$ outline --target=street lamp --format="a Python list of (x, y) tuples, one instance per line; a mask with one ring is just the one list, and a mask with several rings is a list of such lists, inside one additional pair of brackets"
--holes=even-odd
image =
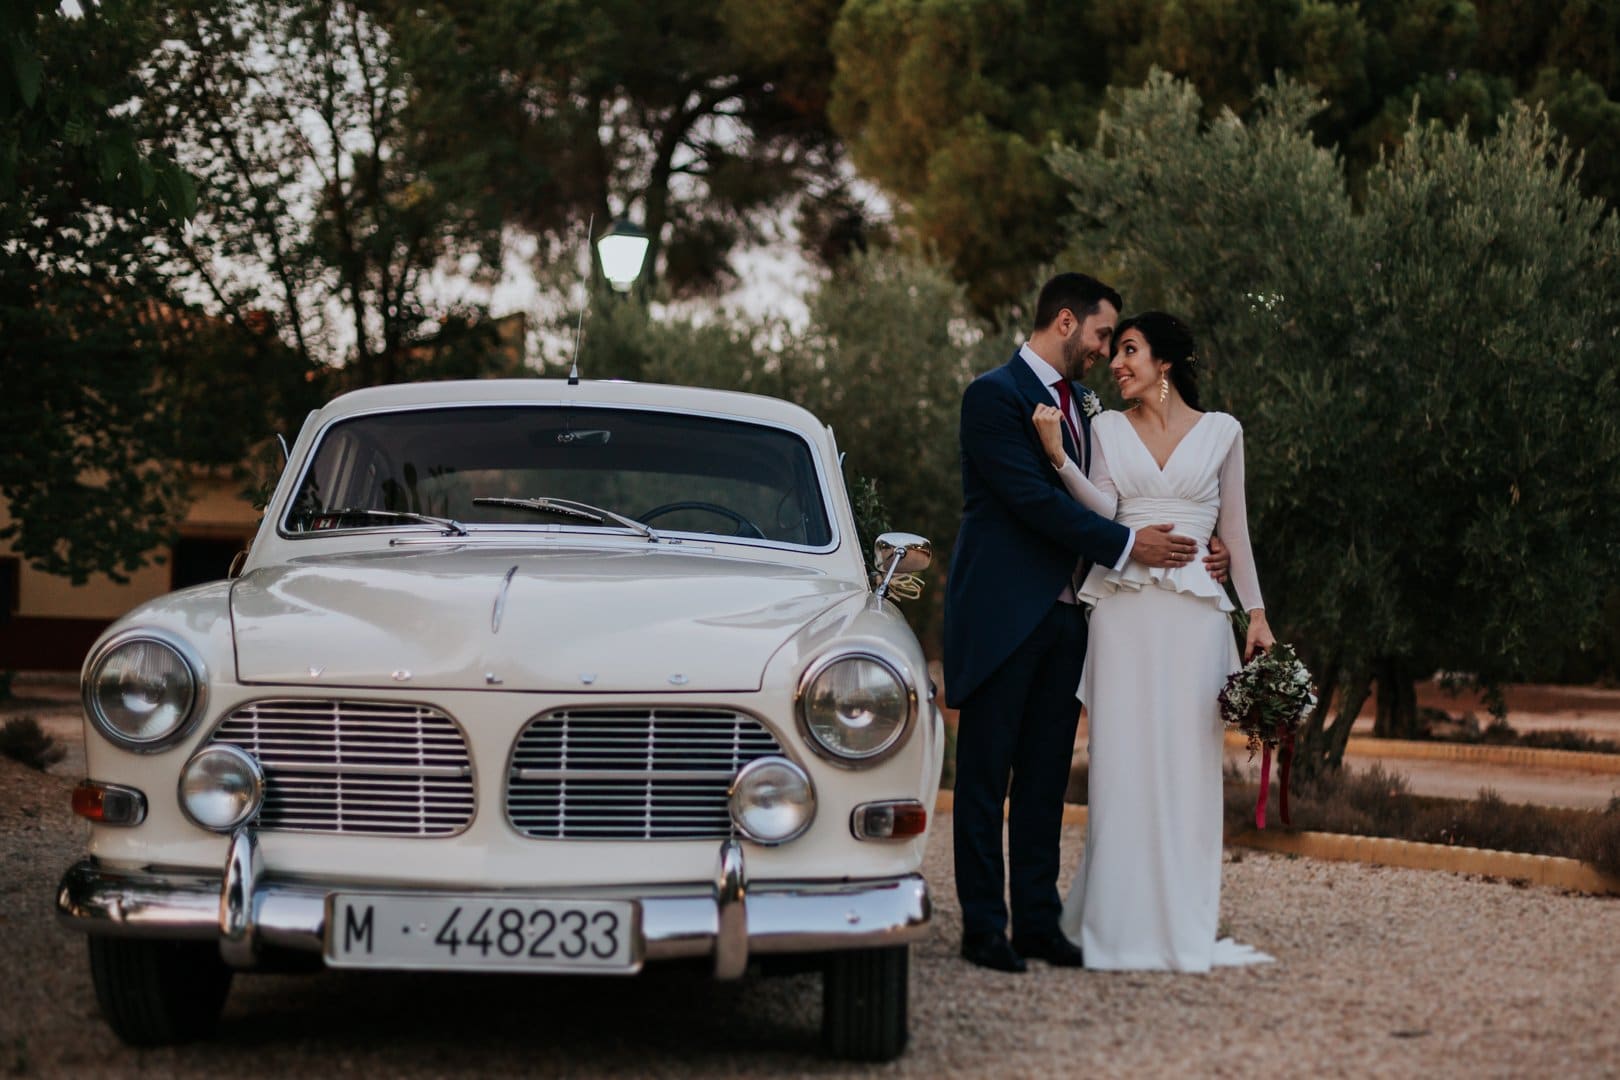
[(604, 274), (616, 291), (628, 292), (640, 274), (649, 244), (649, 235), (622, 216), (612, 223), (599, 239), (597, 244)]

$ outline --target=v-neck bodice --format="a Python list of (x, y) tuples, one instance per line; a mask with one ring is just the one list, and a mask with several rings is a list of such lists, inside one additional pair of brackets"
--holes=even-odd
[(1120, 498), (1115, 519), (1135, 529), (1163, 522), (1176, 522), (1178, 531), (1206, 545), (1214, 529), (1220, 506), (1219, 469), (1239, 428), (1235, 419), (1224, 413), (1204, 413), (1178, 442), (1162, 469), (1125, 414), (1113, 411), (1097, 416), (1092, 423)]
[(1149, 567), (1129, 559), (1120, 570), (1095, 566), (1081, 587), (1080, 598), (1090, 604), (1122, 587), (1134, 589), (1154, 585), (1207, 598), (1225, 610), (1232, 609), (1224, 589), (1210, 576), (1202, 560), (1221, 514), (1221, 469), (1242, 427), (1228, 413), (1204, 413), (1178, 442), (1162, 469), (1125, 414), (1107, 411), (1092, 419), (1092, 433), (1100, 452), (1106, 460), (1111, 483), (1118, 496), (1114, 519), (1136, 530), (1167, 523), (1173, 524), (1176, 533), (1197, 541), (1200, 555), (1190, 563), (1172, 568)]
[(1125, 425), (1142, 449), (1161, 473), (1170, 468), (1183, 445), (1193, 438), (1198, 429), (1211, 414), (1201, 412), (1198, 417), (1171, 449), (1166, 461), (1161, 465), (1136, 426), (1125, 413), (1119, 413), (1125, 420)]

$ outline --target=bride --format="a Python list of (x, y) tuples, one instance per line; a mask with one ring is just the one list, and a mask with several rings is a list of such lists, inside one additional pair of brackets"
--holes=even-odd
[[(1226, 593), (1196, 557), (1183, 566), (1155, 569), (1130, 561), (1119, 571), (1094, 565), (1078, 594), (1093, 609), (1079, 696), (1089, 712), (1089, 810), (1083, 864), (1063, 908), (1062, 931), (1083, 950), (1085, 966), (1092, 969), (1206, 971), (1213, 965), (1265, 962), (1270, 956), (1216, 937), (1221, 874), (1223, 733), (1216, 699), (1229, 674), (1239, 668)], [(1091, 421), (1091, 477), (1064, 453), (1058, 409), (1040, 405), (1033, 417), (1047, 454), (1071, 495), (1095, 512), (1135, 528), (1173, 521), (1177, 532), (1198, 540), (1203, 554), (1216, 531), (1231, 553), (1231, 578), (1250, 619), (1244, 659), (1273, 644), (1259, 587), (1246, 522), (1241, 425), (1229, 414), (1198, 411), (1195, 341), (1178, 318), (1148, 311), (1123, 321), (1116, 330), (1109, 369), (1123, 396), (1138, 403), (1126, 412), (1103, 412)]]

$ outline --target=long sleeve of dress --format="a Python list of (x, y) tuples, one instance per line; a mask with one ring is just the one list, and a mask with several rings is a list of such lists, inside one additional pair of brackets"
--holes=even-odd
[(1109, 472), (1106, 459), (1093, 426), (1090, 435), (1092, 474), (1089, 478), (1073, 459), (1067, 457), (1058, 472), (1066, 489), (1073, 498), (1097, 514), (1112, 520), (1117, 508), (1117, 490)]
[(1240, 428), (1233, 441), (1219, 472), (1220, 502), (1216, 530), (1231, 555), (1230, 575), (1244, 610), (1251, 611), (1264, 607), (1247, 524), (1244, 470), (1243, 436)]

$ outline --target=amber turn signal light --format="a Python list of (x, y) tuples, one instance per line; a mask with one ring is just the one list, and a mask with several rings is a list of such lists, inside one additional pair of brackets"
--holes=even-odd
[(894, 800), (862, 804), (856, 807), (851, 816), (851, 831), (858, 840), (905, 839), (923, 834), (927, 826), (927, 809), (917, 800)]
[(86, 780), (81, 782), (72, 792), (72, 808), (74, 813), (98, 824), (132, 826), (140, 824), (146, 815), (146, 800), (143, 793), (132, 788)]

